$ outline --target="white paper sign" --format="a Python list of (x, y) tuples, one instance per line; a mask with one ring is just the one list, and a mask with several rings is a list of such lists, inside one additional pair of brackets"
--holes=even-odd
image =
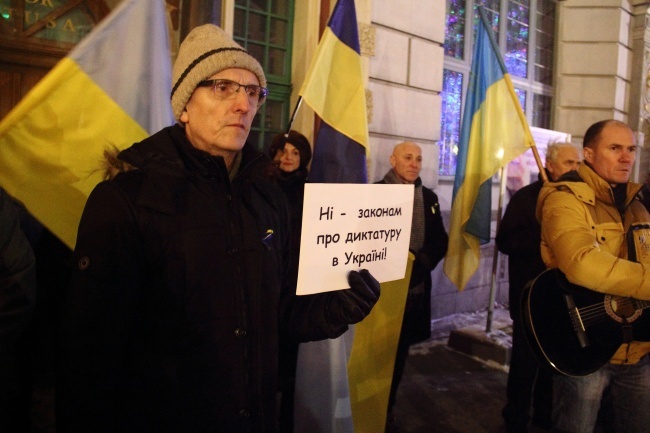
[(349, 288), (346, 277), (350, 270), (367, 269), (380, 283), (404, 278), (407, 263), (412, 219), (414, 185), (378, 184), (315, 184), (306, 183), (305, 188), (300, 255), (297, 288), (297, 295), (303, 295)]

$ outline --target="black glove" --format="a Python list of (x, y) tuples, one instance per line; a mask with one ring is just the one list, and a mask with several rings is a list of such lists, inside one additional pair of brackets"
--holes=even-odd
[(329, 317), (333, 324), (353, 324), (362, 321), (370, 312), (378, 300), (380, 295), (380, 283), (366, 270), (364, 269), (359, 272), (355, 271), (351, 271), (348, 275), (348, 282), (350, 285), (350, 289), (333, 292), (329, 307)]

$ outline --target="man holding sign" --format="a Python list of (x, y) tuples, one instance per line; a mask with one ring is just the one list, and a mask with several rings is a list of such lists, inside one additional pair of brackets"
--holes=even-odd
[(396, 429), (392, 410), (395, 404), (397, 391), (402, 377), (410, 345), (428, 339), (431, 334), (431, 272), (447, 252), (448, 237), (443, 224), (437, 194), (423, 186), (419, 176), (422, 166), (422, 156), (420, 146), (411, 142), (404, 142), (396, 145), (390, 158), (391, 169), (379, 183), (388, 184), (414, 184), (413, 210), (409, 250), (415, 255), (396, 357), (393, 378), (388, 402), (387, 433)]
[(81, 218), (74, 256), (77, 264), (67, 298), (63, 329), (61, 386), (57, 392), (57, 430), (61, 432), (229, 432), (270, 433), (278, 431), (276, 413), (278, 339), (281, 332), (301, 342), (336, 337), (367, 316), (379, 297), (379, 284), (367, 270), (346, 272), (348, 289), (297, 297), (290, 269), (290, 223), (284, 194), (268, 175), (271, 161), (246, 142), (254, 117), (267, 96), (266, 79), (260, 63), (217, 26), (208, 24), (195, 28), (181, 44), (173, 70), (172, 104), (177, 123), (115, 155), (113, 167), (118, 173), (93, 189)]

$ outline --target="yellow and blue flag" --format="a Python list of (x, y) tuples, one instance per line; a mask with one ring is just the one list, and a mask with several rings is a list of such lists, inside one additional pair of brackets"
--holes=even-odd
[(310, 174), (310, 181), (330, 183), (367, 183), (366, 153), (368, 146), (368, 132), (366, 108), (365, 88), (363, 79), (355, 5), (353, 0), (338, 0), (319, 43), (316, 53), (299, 93), (303, 99), (322, 120), (314, 144), (314, 153)]
[[(368, 134), (365, 91), (362, 71), (355, 5), (353, 0), (338, 0), (323, 34), (299, 94), (321, 119), (314, 145), (314, 151), (309, 178), (310, 182), (325, 183), (367, 183), (366, 153), (368, 146)], [(297, 364), (294, 424), (295, 431), (308, 431), (316, 433), (351, 433), (355, 431), (348, 373), (348, 362), (355, 337), (354, 326), (340, 338), (300, 344)]]
[[(294, 430), (321, 433), (379, 432), (384, 430), (394, 364), (408, 288), (412, 259), (404, 279), (381, 284), (382, 295), (370, 315), (339, 338), (300, 344), (297, 364), (294, 418)], [(367, 183), (366, 157), (368, 146), (368, 133), (365, 91), (354, 0), (338, 0), (319, 44), (317, 52), (299, 94), (322, 120), (315, 141), (313, 160), (309, 178), (310, 182), (333, 183)]]
[(463, 290), (471, 277), (478, 269), (480, 257), (480, 244), (490, 242), (491, 204), (492, 178), (502, 167), (534, 145), (533, 139), (509, 75), (500, 54), (483, 9), (479, 6), (480, 19), (478, 23), (469, 83), (461, 128), (452, 203), (448, 251), (444, 261), (444, 272), (459, 290)]
[(39, 82), (28, 93), (0, 123), (0, 185), (26, 206), (30, 213), (71, 249), (75, 245), (77, 228), (86, 199), (96, 184), (102, 180), (101, 165), (104, 150), (112, 146), (121, 149), (174, 122), (169, 97), (171, 90), (171, 68), (165, 0), (124, 0)]

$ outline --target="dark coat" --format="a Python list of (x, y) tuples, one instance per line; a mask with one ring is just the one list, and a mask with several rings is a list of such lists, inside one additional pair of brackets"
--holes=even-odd
[(297, 279), (298, 266), (298, 262), (301, 238), (304, 197), (304, 190), (307, 179), (308, 171), (302, 167), (290, 173), (280, 171), (277, 180), (280, 187), (284, 193), (287, 200), (291, 230), (291, 250), (293, 254), (293, 272)]
[(24, 432), (29, 430), (29, 420), (30, 396), (26, 358), (27, 352), (27, 332), (36, 302), (36, 285), (35, 258), (32, 249), (19, 224), (19, 211), (13, 200), (4, 190), (0, 188), (0, 432)]
[(266, 177), (269, 159), (247, 145), (243, 150), (238, 174), (230, 182), (223, 159), (194, 149), (185, 137), (184, 130), (177, 125), (164, 130), (122, 152), (119, 158), (137, 168), (100, 183), (90, 195), (82, 216), (74, 255), (77, 266), (70, 289), (64, 326), (63, 367), (62, 385), (58, 394), (58, 432), (81, 432), (176, 432), (274, 432), (277, 379), (278, 334), (285, 331), (299, 342), (339, 336), (347, 329), (347, 324), (332, 328), (325, 318), (329, 296), (296, 297), (288, 274), (290, 237), (286, 203), (282, 191)]
[[(289, 173), (279, 170), (277, 182), (286, 196), (289, 211), (291, 230), (291, 245), (292, 257), (290, 272), (294, 282), (297, 283), (301, 237), (304, 196), (304, 190), (308, 172), (306, 168), (301, 167), (294, 171)], [(279, 389), (281, 393), (280, 414), (280, 430), (284, 433), (293, 433), (294, 415), (294, 402), (296, 373), (299, 344), (281, 333), (279, 349)], [(304, 160), (301, 155), (301, 162)]]
[[(415, 298), (411, 293), (408, 300), (402, 325), (402, 334), (400, 338), (404, 338), (411, 344), (426, 340), (431, 337), (431, 295), (432, 285), (431, 272), (446, 254), (448, 246), (448, 235), (444, 227), (437, 195), (431, 190), (423, 186), (422, 191), (425, 216), (425, 238), (423, 247), (418, 251), (411, 251), (415, 256), (409, 287), (414, 287), (424, 282), (424, 294)], [(419, 177), (415, 182), (416, 186), (421, 185), (421, 181)], [(388, 183), (383, 179), (375, 183), (381, 184)]]
[(510, 315), (513, 320), (520, 320), (520, 303), (523, 290), (528, 282), (546, 269), (541, 257), (541, 227), (536, 217), (536, 211), (537, 199), (544, 182), (539, 179), (538, 181), (521, 188), (511, 197), (499, 226), (495, 240), (499, 251), (509, 256), (508, 268), (509, 272), (509, 305)]
[(36, 295), (35, 262), (33, 251), (19, 224), (19, 215), (18, 208), (11, 197), (0, 187), (0, 361), (5, 359), (16, 350), (17, 341), (23, 336), (33, 311)]

